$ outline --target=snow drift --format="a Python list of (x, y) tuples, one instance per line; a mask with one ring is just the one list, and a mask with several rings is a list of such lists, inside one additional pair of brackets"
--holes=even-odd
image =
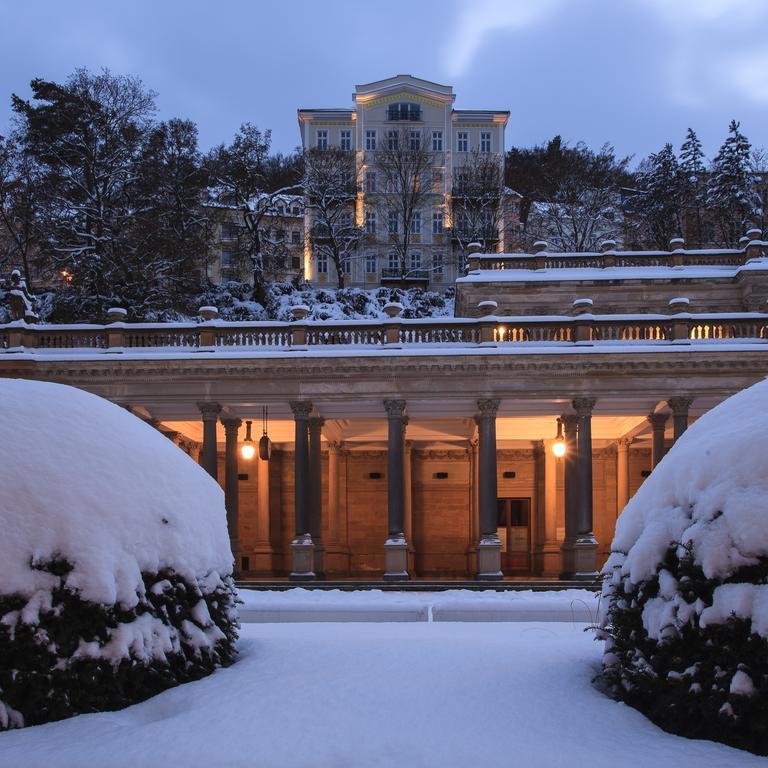
[(197, 678), (234, 659), (237, 624), (230, 552), (222, 490), (207, 474), (163, 435), (116, 405), (78, 389), (56, 384), (17, 380), (0, 380), (0, 530), (0, 729), (44, 722), (83, 712), (120, 708), (178, 683)]
[(734, 396), (707, 413), (686, 431), (629, 503), (618, 520), (611, 555), (606, 564), (600, 627), (606, 641), (601, 680), (617, 695), (646, 713), (663, 728), (689, 736), (712, 738), (768, 755), (768, 722), (764, 714), (768, 705), (768, 382), (761, 382)]

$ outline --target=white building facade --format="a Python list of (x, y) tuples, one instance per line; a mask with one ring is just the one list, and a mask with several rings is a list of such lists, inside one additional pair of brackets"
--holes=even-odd
[[(392, 280), (402, 284), (402, 271), (392, 246), (392, 225), (376, 200), (376, 195), (385, 192), (375, 166), (375, 153), (396, 134), (429, 149), (429, 177), (421, 181), (430, 186), (429, 202), (414, 214), (410, 227), (410, 241), (407, 255), (407, 282), (437, 288), (450, 285), (462, 270), (465, 244), (459, 243), (452, 230), (452, 195), (455, 171), (475, 153), (487, 154), (497, 157), (503, 171), (505, 130), (510, 112), (497, 110), (456, 110), (454, 88), (405, 75), (398, 76), (355, 87), (352, 109), (298, 109), (298, 117), (303, 150), (337, 148), (354, 153), (358, 192), (351, 213), (364, 232), (361, 245), (345, 265), (347, 285), (370, 288)], [(305, 224), (304, 277), (315, 285), (337, 285), (335, 265), (313, 253), (311, 238), (312, 217), (308, 211)], [(503, 234), (499, 235), (498, 249), (504, 250)]]

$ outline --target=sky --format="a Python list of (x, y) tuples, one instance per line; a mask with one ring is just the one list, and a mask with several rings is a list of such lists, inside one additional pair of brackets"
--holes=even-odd
[(768, 146), (768, 0), (386, 0), (292, 0), (288, 2), (253, 0), (163, 0), (120, 2), (81, 0), (0, 0), (0, 135), (9, 131), (11, 92), (29, 98), (29, 81), (36, 77), (62, 82), (77, 67), (136, 75), (157, 94), (158, 118), (185, 117), (198, 123), (202, 149), (230, 140), (242, 122), (272, 129), (274, 151), (289, 152), (299, 143), (296, 108), (349, 107), (354, 85), (403, 73), (454, 86), (457, 108), (508, 109), (511, 113), (507, 134), (507, 146), (531, 146), (559, 134), (572, 143), (582, 140), (594, 149), (610, 141), (619, 153), (639, 159), (671, 142), (679, 147), (689, 126), (697, 131), (709, 156), (714, 156), (734, 117), (755, 146)]

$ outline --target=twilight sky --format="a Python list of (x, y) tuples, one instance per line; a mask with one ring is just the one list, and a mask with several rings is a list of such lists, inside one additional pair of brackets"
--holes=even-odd
[(768, 146), (768, 0), (388, 0), (382, 3), (359, 0), (227, 0), (215, 3), (198, 0), (136, 0), (121, 3), (87, 0), (0, 0), (0, 135), (8, 130), (11, 92), (28, 97), (30, 78), (39, 77), (61, 81), (77, 66), (137, 75), (158, 94), (159, 117), (189, 117), (198, 123), (202, 148), (229, 140), (242, 121), (273, 129), (273, 149), (287, 152), (299, 142), (296, 107), (349, 107), (353, 85), (404, 73), (455, 86), (457, 107), (510, 109), (507, 145), (532, 145), (559, 133), (572, 142), (583, 140), (596, 149), (605, 141), (613, 142), (619, 153), (642, 157), (671, 140), (678, 147), (689, 125), (697, 130), (710, 157), (717, 151), (732, 116), (742, 121), (742, 128), (755, 146)]

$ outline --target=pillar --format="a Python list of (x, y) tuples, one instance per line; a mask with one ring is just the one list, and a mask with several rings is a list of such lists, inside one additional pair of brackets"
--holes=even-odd
[(652, 428), (652, 468), (655, 468), (664, 456), (664, 439), (665, 427), (669, 414), (665, 412), (654, 412), (648, 415), (647, 419)]
[(620, 438), (617, 442), (617, 517), (620, 515), (629, 500), (630, 496), (629, 455), (629, 447), (633, 441), (633, 438)]
[(667, 402), (672, 412), (673, 420), (673, 445), (688, 427), (689, 411), (690, 406), (693, 402), (692, 398), (684, 396), (669, 398)]
[(309, 529), (314, 547), (314, 572), (318, 579), (324, 579), (324, 549), (322, 541), (322, 468), (321, 431), (325, 421), (322, 417), (310, 417), (308, 421), (309, 435)]
[(308, 422), (313, 403), (305, 401), (291, 401), (290, 406), (294, 415), (295, 427), (295, 456), (294, 479), (295, 536), (291, 543), (292, 557), (292, 569), (289, 578), (296, 581), (310, 581), (315, 579), (314, 564), (314, 547), (309, 527), (310, 523), (309, 507), (310, 503), (309, 452)]
[(337, 442), (329, 442), (328, 447), (328, 502), (327, 506), (329, 525), (329, 541), (337, 545), (340, 541), (340, 533), (339, 518), (340, 514), (339, 503), (339, 466), (340, 444)]
[(489, 581), (500, 580), (503, 575), (501, 569), (501, 546), (497, 531), (498, 512), (497, 507), (497, 466), (496, 443), (496, 416), (500, 400), (496, 399), (479, 399), (477, 402), (479, 413), (477, 422), (479, 430), (479, 466), (478, 470), (479, 492), (479, 515), (480, 537), (478, 545), (478, 571), (476, 576), (478, 580)]
[(552, 451), (553, 439), (543, 440), (540, 449), (539, 466), (543, 467), (543, 492), (541, 497), (542, 513), (539, 517), (544, 526), (540, 540), (541, 544), (539, 567), (541, 574), (545, 576), (555, 576), (559, 573), (560, 557), (560, 548), (557, 541), (557, 466), (558, 460)]
[(238, 573), (240, 569), (240, 554), (238, 530), (239, 520), (238, 453), (238, 433), (242, 422), (240, 418), (224, 417), (220, 419), (225, 431), (225, 505), (227, 516), (227, 523), (230, 541), (235, 563), (235, 572)]
[(406, 441), (404, 451), (404, 514), (405, 528), (404, 532), (408, 546), (408, 570), (412, 573), (414, 563), (413, 514), (413, 446), (411, 441)]
[(221, 404), (214, 402), (206, 401), (197, 404), (201, 414), (203, 423), (203, 431), (202, 466), (216, 481), (218, 476), (217, 467), (217, 446), (216, 427), (218, 418), (221, 411)]
[(405, 503), (404, 440), (407, 421), (405, 400), (385, 400), (384, 404), (388, 421), (388, 472), (387, 476), (388, 490), (388, 537), (385, 543), (385, 568), (384, 579), (390, 581), (405, 580), (409, 579), (407, 556), (407, 541), (405, 535)]
[(271, 573), (274, 568), (274, 552), (272, 542), (271, 507), (270, 494), (270, 461), (261, 459), (257, 453), (255, 457), (257, 477), (257, 505), (256, 538), (255, 547), (251, 554), (251, 569), (263, 573)]
[(564, 502), (565, 536), (561, 549), (562, 553), (562, 567), (561, 578), (570, 579), (575, 571), (574, 552), (575, 543), (578, 537), (578, 484), (577, 463), (578, 451), (577, 436), (578, 416), (574, 414), (565, 414), (560, 417), (563, 424), (566, 452), (563, 458), (564, 464)]

